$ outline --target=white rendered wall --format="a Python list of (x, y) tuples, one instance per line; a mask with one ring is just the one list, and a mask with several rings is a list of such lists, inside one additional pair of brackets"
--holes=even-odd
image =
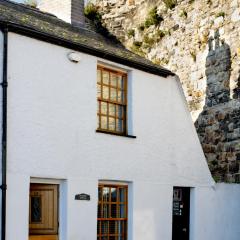
[[(131, 237), (136, 240), (151, 240), (164, 239), (171, 240), (172, 186), (208, 187), (213, 183), (197, 136), (177, 80), (173, 78), (167, 79), (123, 66), (129, 72), (130, 120), (130, 132), (138, 137), (134, 139), (103, 134), (95, 132), (97, 126), (96, 79), (97, 57), (81, 54), (81, 61), (77, 64), (70, 62), (67, 57), (70, 50), (57, 46), (10, 33), (9, 42), (8, 132), (8, 189), (7, 196), (10, 200), (7, 207), (7, 240), (27, 239), (28, 233), (28, 191), (31, 177), (62, 179), (64, 191), (67, 195), (67, 199), (62, 204), (67, 210), (64, 221), (60, 219), (61, 229), (66, 229), (65, 236), (61, 235), (61, 240), (96, 240), (97, 196), (97, 190), (98, 180), (116, 180), (127, 181), (131, 184), (130, 215), (132, 224), (129, 225)], [(91, 195), (91, 202), (74, 201), (74, 195), (83, 192)], [(16, 187), (18, 193), (17, 202), (15, 192)], [(147, 228), (138, 228), (144, 224)]]
[(240, 229), (239, 225), (240, 219), (240, 205), (239, 201), (240, 197), (240, 184), (223, 184), (216, 184), (214, 188), (199, 188), (194, 190), (192, 201), (192, 208), (194, 208), (192, 212), (192, 223), (193, 227), (190, 240), (240, 240)]
[[(3, 74), (3, 46), (4, 44), (3, 33), (0, 29), (0, 82), (2, 82)], [(2, 127), (1, 129), (2, 123), (2, 86), (0, 89), (0, 136), (2, 136)], [(2, 183), (2, 150), (2, 145), (0, 142), (0, 186)], [(2, 191), (0, 189), (0, 217), (1, 215), (2, 195)], [(0, 233), (1, 231), (1, 224), (0, 225)], [(0, 221), (1, 222), (1, 219)]]

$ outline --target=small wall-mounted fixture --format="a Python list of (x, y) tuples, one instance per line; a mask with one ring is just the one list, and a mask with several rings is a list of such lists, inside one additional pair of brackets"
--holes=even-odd
[(70, 52), (68, 55), (68, 59), (73, 62), (76, 63), (80, 62), (81, 58), (79, 54), (75, 52)]

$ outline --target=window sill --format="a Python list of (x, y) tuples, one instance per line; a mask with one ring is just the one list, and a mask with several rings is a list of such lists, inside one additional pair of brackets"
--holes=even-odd
[(110, 132), (102, 130), (96, 130), (97, 133), (101, 133), (106, 134), (118, 136), (130, 138), (138, 138), (136, 136), (124, 134), (120, 134), (112, 132)]

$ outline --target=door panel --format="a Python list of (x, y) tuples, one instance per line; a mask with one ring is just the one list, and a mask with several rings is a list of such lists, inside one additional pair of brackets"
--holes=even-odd
[(189, 240), (189, 224), (190, 204), (190, 188), (182, 187), (174, 187), (173, 192), (173, 218), (172, 239), (175, 240)]
[(56, 240), (58, 232), (58, 185), (40, 184), (31, 184), (30, 187), (29, 211), (29, 228), (30, 240), (36, 240), (40, 239), (45, 240)]

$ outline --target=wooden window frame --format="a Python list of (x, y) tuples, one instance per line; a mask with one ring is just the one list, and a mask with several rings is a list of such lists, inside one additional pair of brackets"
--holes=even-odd
[[(128, 185), (118, 184), (110, 184), (100, 183), (98, 187), (98, 216), (97, 220), (98, 224), (97, 239), (100, 240), (104, 239), (108, 240), (117, 239), (120, 237), (121, 240), (127, 240), (128, 230)], [(117, 189), (116, 196), (116, 201), (112, 201), (111, 194), (109, 194), (108, 199), (109, 200), (104, 200), (102, 188), (109, 188), (109, 192), (111, 193), (111, 188), (115, 188)], [(112, 205), (116, 205), (116, 216), (118, 217), (112, 217), (112, 213), (111, 209)], [(107, 222), (107, 234), (106, 232), (102, 233), (102, 225), (100, 225), (104, 222)], [(102, 206), (107, 206), (109, 216), (107, 217), (103, 217), (104, 213), (104, 207)], [(120, 200), (120, 189), (124, 189), (124, 197), (123, 201)], [(124, 217), (121, 217), (120, 208), (122, 205), (123, 207)], [(113, 234), (113, 229), (110, 229), (110, 222), (115, 224), (114, 230)], [(120, 233), (119, 227), (121, 228), (121, 232)], [(99, 211), (101, 215), (100, 217), (99, 215)]]
[[(101, 82), (97, 81), (97, 85), (100, 89), (100, 98), (98, 95), (97, 99), (98, 109), (97, 113), (98, 121), (98, 126), (97, 131), (100, 132), (110, 133), (111, 134), (127, 136), (127, 101), (128, 103), (127, 94), (127, 86), (128, 84), (127, 73), (125, 72), (114, 70), (113, 69), (101, 66), (98, 65), (97, 70), (101, 72), (101, 76), (100, 81)], [(123, 83), (123, 87), (119, 86), (118, 81), (117, 79), (117, 83), (116, 86), (112, 85), (111, 82), (111, 74), (113, 74), (117, 76), (121, 76)], [(108, 84), (103, 83), (103, 72), (108, 72), (109, 74), (109, 80)], [(109, 129), (109, 118), (115, 119), (114, 127), (114, 131), (113, 129)], [(106, 117), (107, 121), (107, 128), (103, 128), (101, 125), (102, 124), (101, 117)], [(111, 89), (115, 89), (116, 91), (116, 101), (111, 100)], [(103, 87), (107, 87), (109, 92), (108, 93), (108, 99), (104, 98), (103, 95)], [(110, 115), (109, 112), (109, 108), (110, 104), (115, 106), (115, 111), (114, 115)], [(107, 109), (107, 113), (102, 113), (102, 103), (106, 103)], [(117, 126), (118, 126), (117, 121), (122, 121), (122, 131), (118, 131)], [(122, 109), (122, 116), (118, 116), (117, 111), (117, 109)], [(121, 101), (118, 101), (118, 97), (119, 91), (121, 95), (122, 93)]]

